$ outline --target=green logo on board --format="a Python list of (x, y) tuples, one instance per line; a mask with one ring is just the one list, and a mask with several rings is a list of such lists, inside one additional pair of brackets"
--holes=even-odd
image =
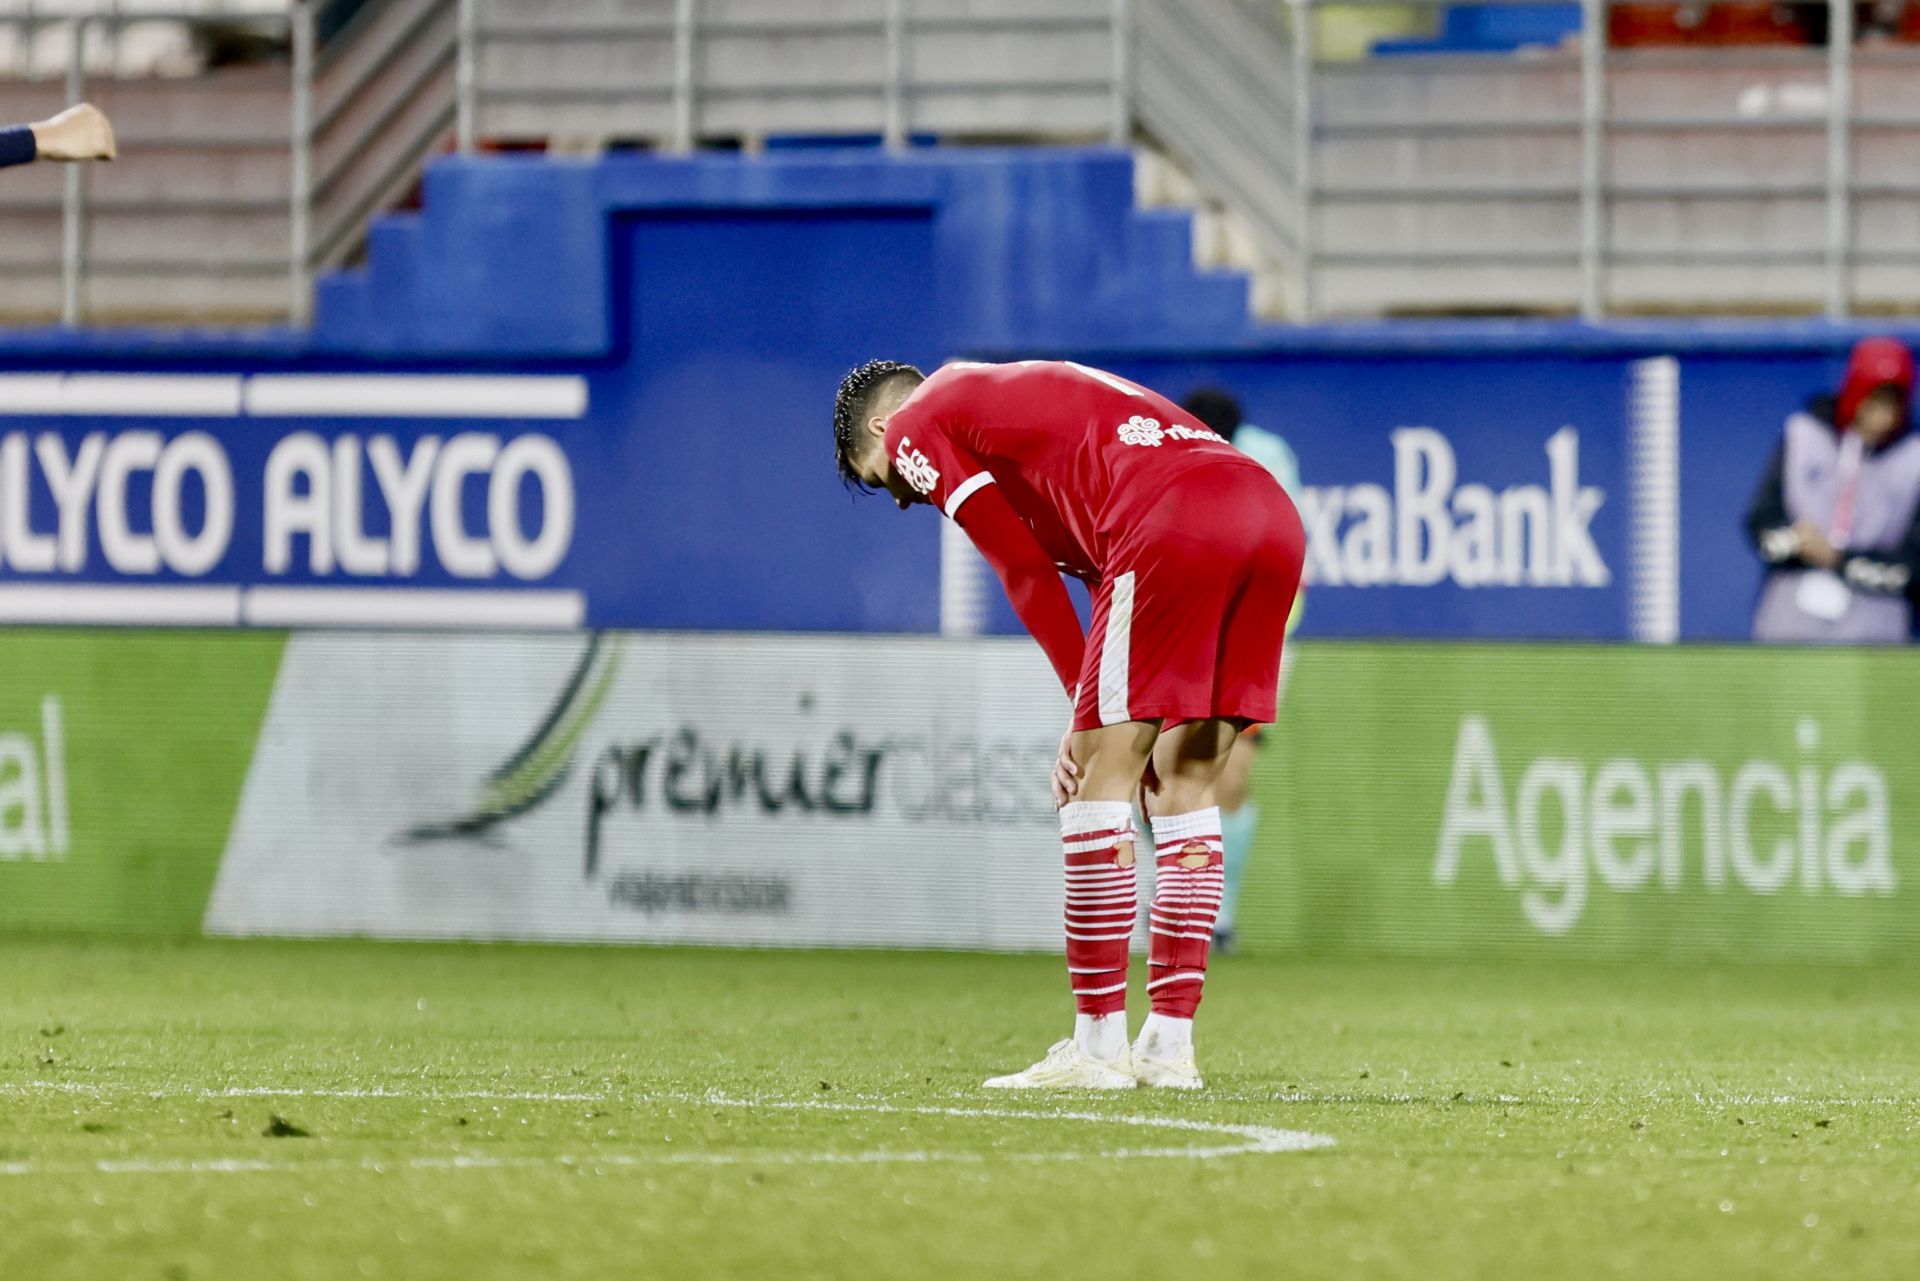
[(1633, 894), (1653, 886), (1673, 892), (1689, 884), (1714, 892), (1891, 895), (1898, 883), (1890, 858), (1892, 835), (1888, 783), (1883, 770), (1863, 760), (1822, 761), (1819, 722), (1802, 718), (1797, 727), (1798, 759), (1790, 761), (1751, 758), (1726, 768), (1698, 757), (1653, 761), (1618, 755), (1595, 763), (1570, 757), (1538, 756), (1527, 762), (1510, 794), (1491, 723), (1479, 714), (1460, 720), (1433, 869), (1435, 884), (1453, 885), (1464, 857), (1489, 856), (1502, 885), (1521, 888), (1520, 903), (1527, 920), (1543, 933), (1560, 934), (1577, 924), (1594, 889)]
[(65, 860), (70, 848), (70, 823), (62, 710), (59, 696), (49, 693), (41, 700), (39, 725), (23, 731), (0, 727), (0, 861), (37, 860)]

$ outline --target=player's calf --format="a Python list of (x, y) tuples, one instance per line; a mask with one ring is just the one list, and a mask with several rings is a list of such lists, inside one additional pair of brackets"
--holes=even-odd
[(1129, 949), (1138, 908), (1135, 842), (1131, 805), (1116, 801), (1083, 801), (1067, 805), (1060, 811), (1065, 867), (1065, 933), (1068, 970), (1076, 1005), (1076, 1042), (1094, 1059), (1117, 1060), (1128, 1046), (1125, 1013)]
[(1076, 1006), (1075, 1036), (1055, 1046), (1047, 1057), (1024, 1072), (989, 1080), (992, 1088), (1124, 1088), (1133, 1084), (1125, 1011), (1129, 946), (1137, 912), (1137, 870), (1131, 805), (1122, 801), (1084, 801), (1068, 804), (1060, 811), (1065, 869), (1065, 930), (1068, 971)]
[(1152, 818), (1156, 857), (1156, 884), (1150, 915), (1149, 975), (1148, 990), (1152, 1010), (1132, 1051), (1137, 1075), (1146, 1084), (1198, 1089), (1201, 1083), (1192, 1052), (1192, 1021), (1203, 992), (1210, 945), (1224, 890), (1220, 811), (1215, 806), (1185, 813)]

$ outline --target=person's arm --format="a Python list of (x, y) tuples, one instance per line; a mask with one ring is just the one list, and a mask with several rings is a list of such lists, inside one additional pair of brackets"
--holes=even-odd
[(1907, 594), (1920, 576), (1920, 509), (1915, 515), (1900, 546), (1885, 552), (1842, 552), (1838, 571), (1847, 583), (1856, 590), (1884, 595), (1897, 596)]
[(1764, 562), (1773, 567), (1805, 567), (1807, 563), (1802, 556), (1802, 537), (1784, 506), (1784, 484), (1785, 440), (1784, 434), (1770, 458), (1748, 508), (1745, 522), (1749, 539)]
[(105, 115), (91, 104), (81, 103), (45, 120), (33, 124), (0, 128), (0, 168), (30, 163), (36, 160), (64, 161), (112, 160), (118, 151), (111, 124)]
[(970, 374), (966, 368), (949, 367), (941, 371), (891, 416), (884, 443), (891, 469), (920, 497), (958, 525), (993, 568), (1023, 624), (1045, 652), (1070, 698), (1074, 695), (1086, 640), (1056, 565), (1001, 492), (991, 471), (969, 445), (965, 398)]
[(987, 481), (963, 496), (952, 516), (997, 574), (1017, 615), (1048, 657), (1070, 698), (1075, 694), (1085, 649), (1085, 636), (1057, 567), (993, 482)]
[(18, 126), (0, 127), (0, 169), (30, 163), (37, 158), (37, 144), (31, 126)]

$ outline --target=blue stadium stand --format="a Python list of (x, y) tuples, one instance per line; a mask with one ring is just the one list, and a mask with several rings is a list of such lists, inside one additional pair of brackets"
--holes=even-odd
[(1457, 53), (1505, 53), (1531, 46), (1556, 46), (1581, 29), (1580, 6), (1576, 4), (1452, 5), (1443, 11), (1439, 33), (1429, 38), (1386, 38), (1373, 42), (1372, 53), (1383, 56)]

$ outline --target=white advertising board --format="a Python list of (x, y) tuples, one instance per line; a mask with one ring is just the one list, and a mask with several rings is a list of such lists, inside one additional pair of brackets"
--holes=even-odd
[(397, 636), (301, 633), (291, 636), (207, 915), (209, 933), (1051, 950), (1060, 945), (1061, 874), (1047, 775), (1069, 709), (1040, 653), (1026, 640), (712, 635)]

